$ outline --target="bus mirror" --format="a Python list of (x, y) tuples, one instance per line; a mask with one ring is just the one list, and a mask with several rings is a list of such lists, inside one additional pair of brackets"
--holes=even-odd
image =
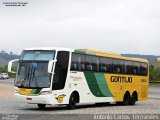
[(16, 71), (12, 71), (13, 63), (15, 63), (19, 61), (19, 59), (17, 59), (9, 61), (8, 66), (8, 72), (12, 73), (16, 73)]
[(52, 73), (53, 69), (53, 65), (55, 65), (53, 63), (57, 61), (55, 60), (51, 60), (50, 62), (49, 60), (48, 67), (48, 73)]

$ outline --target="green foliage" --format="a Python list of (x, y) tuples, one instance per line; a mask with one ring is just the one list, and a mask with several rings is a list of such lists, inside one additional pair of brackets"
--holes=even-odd
[(157, 67), (155, 70), (153, 65), (152, 65), (150, 65), (150, 81), (160, 81), (160, 67)]
[[(15, 75), (16, 74), (9, 73), (8, 72), (8, 66), (6, 65), (2, 67), (0, 67), (0, 73), (8, 73), (8, 74), (10, 76), (8, 77), (13, 77), (14, 79)], [(13, 66), (12, 71), (16, 71), (16, 69), (18, 68), (14, 67)]]
[(7, 65), (3, 66), (5, 67), (0, 67), (0, 73), (6, 73), (7, 71)]
[(12, 71), (16, 72), (17, 71), (17, 67), (12, 67)]

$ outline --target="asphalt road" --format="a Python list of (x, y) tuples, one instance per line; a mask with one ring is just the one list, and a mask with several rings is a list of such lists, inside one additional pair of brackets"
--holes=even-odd
[(78, 105), (76, 109), (74, 110), (69, 110), (64, 106), (50, 106), (48, 105), (45, 110), (39, 110), (37, 106), (38, 105), (24, 103), (20, 103), (15, 100), (13, 93), (13, 80), (11, 79), (7, 80), (0, 80), (0, 113), (7, 114), (5, 113), (14, 114), (160, 114), (160, 87), (152, 86), (149, 89), (149, 99), (145, 101), (141, 101), (137, 102), (135, 106), (118, 106), (115, 104), (114, 103), (109, 105), (98, 105), (98, 106), (94, 104), (86, 105)]

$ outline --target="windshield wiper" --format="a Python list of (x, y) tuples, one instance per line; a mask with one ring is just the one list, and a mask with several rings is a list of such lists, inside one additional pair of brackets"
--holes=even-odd
[(29, 67), (27, 75), (27, 82), (29, 79), (30, 71), (30, 67)]
[(33, 73), (32, 77), (32, 81), (36, 82), (35, 83), (35, 86), (38, 87), (38, 85), (37, 81), (35, 77), (35, 72), (36, 68), (35, 67), (33, 71), (32, 75)]
[(35, 73), (35, 67), (31, 76), (31, 81), (33, 81)]

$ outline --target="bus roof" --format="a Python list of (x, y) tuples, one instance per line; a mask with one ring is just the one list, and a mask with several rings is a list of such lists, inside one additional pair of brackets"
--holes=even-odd
[(23, 50), (55, 50), (60, 51), (58, 50), (68, 51), (72, 51), (73, 53), (74, 49), (61, 47), (38, 47), (36, 48), (26, 48)]
[(76, 49), (75, 52), (80, 53), (82, 53), (87, 54), (100, 56), (105, 57), (115, 58), (119, 59), (130, 60), (140, 62), (147, 62), (147, 63), (149, 62), (145, 59), (137, 58), (126, 57), (119, 54), (116, 54), (114, 53), (101, 51), (89, 49)]
[(65, 51), (69, 51), (73, 52), (86, 54), (99, 56), (106, 57), (121, 59), (128, 60), (136, 61), (141, 62), (149, 62), (145, 59), (137, 58), (126, 57), (119, 54), (117, 54), (109, 52), (101, 51), (90, 49), (74, 49), (70, 48), (58, 47), (39, 47), (35, 48), (27, 48), (23, 50), (54, 50), (58, 51), (61, 50)]

